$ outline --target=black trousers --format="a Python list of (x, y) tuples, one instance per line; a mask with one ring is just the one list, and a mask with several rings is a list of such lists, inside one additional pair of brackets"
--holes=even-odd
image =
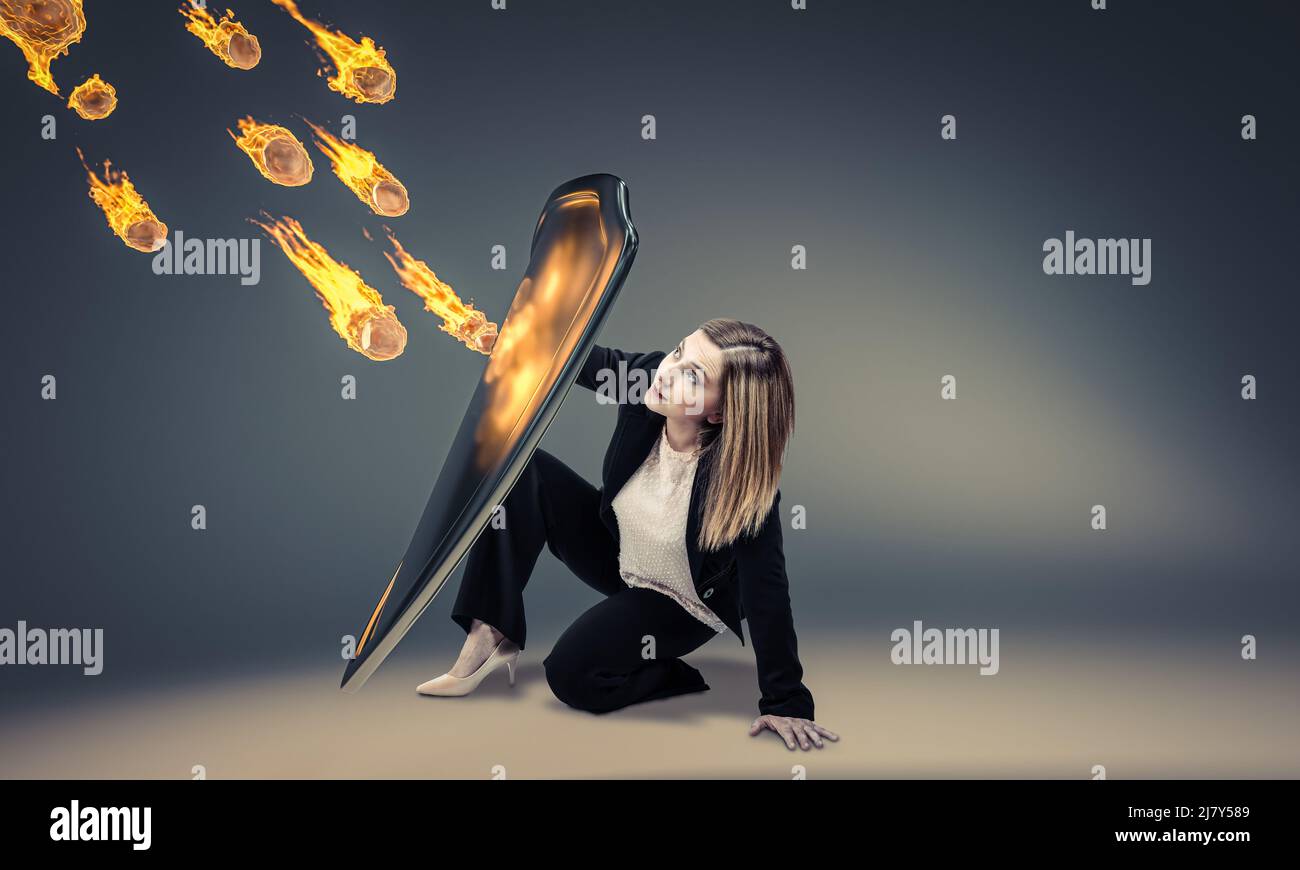
[(554, 456), (537, 449), (504, 502), (504, 527), (488, 526), (468, 553), (464, 575), (451, 617), (468, 632), (475, 617), (498, 629), (522, 649), (527, 641), (523, 592), (544, 545), (581, 580), (606, 596), (567, 628), (543, 662), (547, 680), (556, 697), (570, 706), (595, 713), (612, 711), (635, 703), (709, 689), (700, 672), (680, 659), (717, 635), (668, 596), (652, 589), (627, 587), (619, 573), (618, 544), (599, 516), (600, 491)]

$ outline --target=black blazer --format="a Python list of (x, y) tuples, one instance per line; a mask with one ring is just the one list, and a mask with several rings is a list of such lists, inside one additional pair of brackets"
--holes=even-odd
[[(701, 506), (710, 472), (704, 464), (697, 468), (691, 495), (685, 543), (694, 585), (702, 601), (745, 643), (741, 620), (749, 620), (761, 691), (760, 713), (814, 719), (814, 698), (802, 682), (803, 670), (798, 658), (783, 552), (779, 489), (761, 530), (756, 535), (740, 537), (731, 546), (706, 554), (697, 549)], [(612, 501), (646, 458), (664, 429), (666, 418), (645, 408), (640, 395), (632, 396), (630, 390), (626, 401), (620, 401), (616, 427), (603, 462), (600, 517), (618, 542), (620, 533)], [(575, 382), (594, 391), (600, 387), (599, 373), (603, 370), (617, 372), (622, 362), (627, 372), (642, 368), (652, 377), (665, 352), (635, 353), (594, 345)]]

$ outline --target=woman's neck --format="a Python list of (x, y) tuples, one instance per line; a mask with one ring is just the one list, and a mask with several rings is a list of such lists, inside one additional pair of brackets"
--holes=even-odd
[(694, 450), (698, 445), (698, 439), (702, 426), (695, 421), (685, 418), (675, 418), (671, 417), (666, 419), (665, 429), (668, 442), (670, 447), (678, 452), (688, 453)]

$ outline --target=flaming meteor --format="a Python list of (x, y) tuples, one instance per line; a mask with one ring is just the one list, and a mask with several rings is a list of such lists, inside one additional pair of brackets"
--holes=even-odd
[(427, 310), (442, 318), (440, 329), (456, 338), (473, 350), (489, 356), (498, 334), (498, 325), (487, 320), (483, 312), (474, 309), (472, 304), (462, 302), (451, 286), (440, 280), (424, 261), (416, 259), (407, 252), (389, 229), (385, 227), (396, 254), (384, 253), (404, 285), (423, 299)]
[(346, 265), (335, 260), (322, 246), (308, 238), (300, 224), (288, 216), (275, 221), (263, 212), (270, 224), (252, 219), (281, 249), (293, 264), (310, 282), (328, 313), (332, 327), (352, 349), (372, 360), (385, 361), (399, 356), (404, 350), (407, 339), (407, 331), (398, 320), (393, 306), (385, 306), (379, 293), (365, 282), (359, 274)]
[(378, 162), (374, 154), (354, 144), (343, 141), (317, 125), (307, 121), (317, 136), (316, 146), (330, 159), (336, 176), (350, 188), (362, 202), (368, 205), (374, 213), (388, 217), (400, 216), (409, 210), (409, 196), (405, 187), (387, 170)]
[(206, 8), (198, 8), (187, 2), (181, 5), (179, 11), (186, 19), (185, 28), (199, 38), (210, 51), (230, 67), (245, 70), (258, 66), (261, 56), (260, 45), (256, 37), (250, 34), (239, 22), (235, 21), (233, 11), (228, 9), (219, 23)]
[(109, 160), (104, 162), (104, 174), (102, 179), (88, 167), (81, 151), (76, 149), (89, 178), (90, 186), (89, 195), (103, 211), (113, 232), (129, 247), (139, 251), (151, 253), (160, 250), (167, 242), (167, 226), (158, 219), (124, 172), (112, 170)]
[(336, 73), (328, 79), (328, 87), (359, 103), (386, 103), (395, 97), (396, 73), (386, 59), (384, 50), (378, 47), (370, 37), (362, 37), (359, 43), (302, 15), (295, 0), (272, 0), (312, 33), (319, 47), (332, 63)]
[(51, 62), (60, 55), (67, 54), (70, 46), (80, 41), (86, 27), (82, 0), (0, 0), (0, 34), (14, 42), (21, 50), (29, 65), (28, 78), (39, 86), (58, 96), (58, 88), (50, 72)]
[(67, 107), (74, 109), (81, 118), (89, 120), (98, 120), (106, 117), (114, 111), (117, 105), (116, 89), (110, 84), (103, 80), (96, 74), (72, 90)]
[(307, 184), (313, 176), (314, 168), (305, 146), (287, 129), (281, 126), (259, 123), (250, 116), (237, 122), (241, 135), (228, 130), (239, 148), (246, 153), (263, 176), (274, 183), (284, 186), (299, 186)]

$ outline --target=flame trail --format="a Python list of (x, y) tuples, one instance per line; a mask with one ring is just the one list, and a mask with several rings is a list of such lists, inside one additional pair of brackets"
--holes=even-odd
[(106, 117), (114, 111), (117, 105), (116, 89), (111, 84), (102, 80), (99, 75), (95, 74), (74, 89), (69, 96), (68, 107), (74, 109), (81, 118), (88, 120), (98, 120)]
[(370, 37), (362, 37), (359, 43), (302, 15), (295, 0), (272, 0), (312, 33), (320, 49), (328, 56), (336, 71), (328, 80), (328, 87), (359, 103), (386, 103), (395, 97), (396, 73), (386, 59), (384, 50), (378, 47)]
[(354, 144), (343, 141), (310, 121), (305, 121), (317, 135), (316, 145), (331, 161), (335, 175), (348, 186), (362, 202), (368, 205), (374, 213), (388, 217), (400, 216), (409, 210), (409, 195), (404, 185), (379, 163), (373, 153)]
[(228, 130), (238, 147), (246, 153), (263, 176), (274, 183), (284, 186), (299, 186), (307, 184), (313, 176), (314, 168), (305, 146), (285, 127), (257, 122), (251, 116), (236, 121), (241, 135)]
[(125, 172), (113, 170), (109, 161), (104, 161), (104, 175), (102, 179), (86, 165), (84, 156), (78, 147), (77, 152), (88, 175), (90, 186), (89, 195), (103, 211), (113, 232), (129, 247), (142, 252), (156, 252), (167, 244), (167, 226), (159, 220), (137, 191)]
[(427, 310), (442, 318), (440, 329), (456, 338), (472, 350), (489, 355), (498, 333), (498, 325), (487, 320), (483, 312), (476, 310), (472, 304), (462, 302), (452, 287), (440, 280), (426, 263), (411, 256), (395, 237), (390, 229), (384, 227), (395, 250), (395, 255), (385, 251), (385, 256), (392, 265), (403, 285), (423, 299)]
[(198, 8), (187, 2), (183, 2), (179, 10), (186, 19), (185, 27), (191, 33), (198, 37), (210, 51), (230, 67), (245, 70), (254, 68), (261, 60), (261, 49), (257, 38), (248, 32), (244, 26), (234, 19), (234, 11), (227, 9), (219, 23), (206, 8)]
[(307, 237), (301, 225), (294, 218), (285, 217), (274, 221), (264, 212), (269, 224), (252, 218), (252, 223), (262, 228), (313, 286), (328, 313), (332, 327), (352, 349), (372, 360), (385, 361), (399, 356), (404, 350), (408, 333), (397, 318), (393, 306), (385, 306), (379, 293), (362, 279), (360, 275), (345, 264), (337, 261), (320, 245)]
[(28, 78), (42, 88), (56, 95), (60, 92), (49, 70), (54, 58), (68, 53), (69, 47), (80, 40), (86, 28), (86, 22), (83, 10), (83, 0), (0, 0), (0, 34), (14, 42), (21, 50), (29, 65)]

